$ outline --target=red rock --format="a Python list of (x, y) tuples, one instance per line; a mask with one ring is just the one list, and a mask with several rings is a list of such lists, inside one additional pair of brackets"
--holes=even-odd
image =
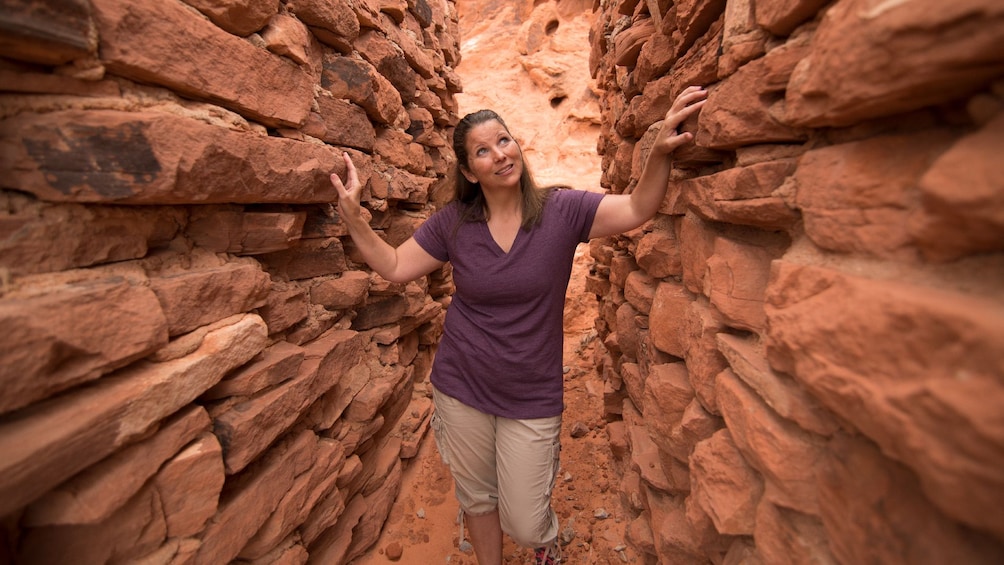
[(6, 412), (23, 407), (76, 385), (90, 381), (144, 357), (168, 342), (168, 323), (155, 294), (144, 283), (141, 275), (132, 283), (119, 275), (95, 273), (71, 273), (62, 280), (22, 278), (21, 283), (27, 291), (6, 293), (0, 301), (0, 318), (5, 329), (4, 347), (0, 353), (0, 378), (4, 383), (4, 393), (0, 399), (0, 411)]
[(680, 490), (667, 476), (662, 464), (658, 447), (653, 441), (644, 425), (641, 414), (633, 407), (629, 407), (630, 401), (625, 401), (624, 417), (628, 441), (631, 468), (638, 473), (645, 483), (661, 491), (668, 492)]
[(725, 0), (684, 0), (675, 2), (675, 8), (677, 23), (677, 29), (680, 36), (677, 46), (677, 52), (681, 53), (690, 48), (699, 36), (704, 35), (715, 21), (719, 19), (725, 10), (726, 4)]
[(650, 313), (652, 342), (660, 350), (680, 358), (685, 357), (686, 349), (685, 314), (689, 304), (693, 299), (689, 292), (679, 283), (662, 281), (657, 285)]
[(329, 2), (322, 0), (294, 0), (285, 2), (285, 6), (299, 19), (309, 26), (313, 34), (321, 41), (336, 48), (343, 53), (350, 53), (352, 43), (358, 36), (360, 30), (359, 21), (353, 11), (351, 4), (339, 2)]
[(795, 1), (781, 0), (758, 0), (755, 4), (756, 23), (774, 35), (784, 36), (788, 35), (800, 24), (814, 17), (827, 2), (823, 0), (799, 0)]
[(165, 517), (158, 509), (160, 502), (155, 486), (147, 485), (122, 508), (107, 520), (94, 525), (52, 526), (27, 530), (20, 540), (15, 561), (21, 563), (55, 563), (74, 562), (101, 563), (117, 559), (130, 560), (147, 554), (159, 547), (166, 540), (167, 528)]
[(255, 359), (226, 377), (201, 396), (202, 400), (213, 400), (233, 396), (248, 396), (286, 381), (295, 375), (305, 356), (304, 350), (300, 347), (284, 341), (279, 341), (263, 350)]
[(386, 163), (400, 169), (405, 169), (414, 174), (420, 174), (426, 170), (424, 164), (426, 159), (424, 148), (419, 144), (414, 142), (413, 137), (404, 131), (388, 128), (377, 128), (374, 145), (374, 152), (380, 156)]
[(175, 336), (238, 313), (246, 312), (264, 304), (270, 285), (269, 277), (256, 262), (235, 261), (217, 266), (195, 266), (182, 270), (169, 269), (150, 275), (150, 285), (167, 317), (169, 335)]
[(724, 77), (729, 75), (744, 64), (765, 54), (768, 36), (761, 25), (756, 22), (754, 13), (757, 9), (765, 11), (761, 4), (771, 5), (767, 2), (753, 2), (749, 0), (727, 2), (724, 17), (722, 45), (722, 53), (719, 62), (719, 76)]
[(250, 0), (239, 0), (222, 3), (215, 0), (184, 0), (185, 3), (194, 7), (204, 14), (214, 23), (223, 29), (238, 36), (245, 36), (262, 29), (277, 12), (279, 5), (279, 0), (266, 0), (262, 1)]
[(228, 485), (227, 493), (220, 501), (219, 510), (210, 521), (200, 536), (202, 542), (195, 556), (198, 562), (228, 562), (238, 556), (241, 550), (277, 508), (284, 495), (290, 490), (297, 476), (310, 468), (318, 439), (311, 430), (302, 430), (286, 437), (252, 467)]
[[(299, 530), (304, 543), (308, 545), (313, 543), (320, 535), (324, 533), (341, 518), (346, 508), (345, 501), (345, 493), (340, 485), (311, 508), (309, 515)], [(346, 470), (358, 468), (358, 456), (352, 455), (347, 458), (345, 463), (336, 478), (336, 485), (342, 481), (342, 477)]]
[(671, 223), (667, 229), (659, 229), (648, 233), (640, 240), (636, 251), (636, 255), (639, 266), (652, 277), (659, 279), (682, 274), (682, 268), (678, 243)]
[(219, 103), (247, 117), (272, 126), (297, 126), (304, 123), (313, 97), (313, 77), (288, 59), (274, 55), (222, 30), (177, 2), (148, 3), (141, 0), (93, 0), (94, 17), (101, 42), (100, 53), (102, 61), (110, 71), (123, 77), (167, 87), (196, 98)]
[(288, 329), (308, 316), (308, 300), (307, 293), (296, 284), (273, 281), (272, 286), (265, 304), (258, 308), (259, 314), (267, 324), (269, 335)]
[(277, 508), (241, 551), (240, 558), (251, 560), (264, 558), (272, 548), (281, 546), (282, 541), (305, 521), (314, 507), (334, 490), (338, 472), (344, 460), (344, 449), (340, 443), (322, 438), (318, 438), (317, 448), (313, 453), (313, 461), (310, 469), (294, 478), (292, 485), (279, 502)]
[(808, 391), (789, 376), (773, 371), (768, 363), (761, 343), (724, 333), (719, 333), (716, 337), (719, 351), (726, 357), (733, 372), (757, 393), (778, 414), (793, 421), (803, 428), (818, 434), (829, 436), (836, 432), (839, 427), (838, 423), (830, 414)]
[(0, 53), (5, 57), (47, 65), (56, 65), (92, 55), (97, 52), (97, 41), (89, 2), (85, 0), (64, 0), (57, 3), (28, 0), (13, 0), (5, 4), (5, 8), (0, 17), (0, 26), (6, 31), (0, 42)]
[(132, 495), (136, 494), (148, 479), (156, 474), (161, 466), (202, 432), (209, 430), (211, 423), (203, 407), (192, 406), (169, 418), (152, 437), (128, 446), (71, 478), (30, 505), (26, 510), (20, 522), (25, 526), (95, 524), (107, 518), (124, 505)]
[(226, 252), (241, 255), (252, 255), (287, 249), (302, 236), (306, 213), (283, 213), (243, 212), (235, 208), (220, 208), (208, 206), (196, 208), (191, 214), (185, 233), (195, 240), (198, 245), (217, 252)]
[(385, 550), (385, 554), (387, 558), (391, 561), (396, 562), (400, 560), (403, 555), (403, 548), (399, 542), (392, 542), (386, 546)]
[[(102, 110), (69, 110), (40, 114), (26, 113), (0, 122), (0, 168), (16, 172), (7, 179), (6, 187), (29, 192), (46, 201), (63, 201), (144, 204), (307, 202), (329, 203), (337, 198), (328, 176), (332, 172), (343, 174), (344, 164), (329, 147), (231, 130), (167, 113)], [(73, 170), (66, 170), (65, 161), (80, 162)]]
[(629, 27), (616, 34), (613, 38), (614, 44), (613, 61), (617, 65), (634, 68), (643, 45), (655, 31), (655, 25), (651, 18), (645, 18), (634, 22)]
[(785, 121), (802, 126), (820, 127), (849, 125), (872, 118), (900, 114), (949, 101), (976, 91), (999, 75), (1004, 56), (999, 49), (1001, 23), (1004, 19), (1004, 8), (995, 0), (967, 0), (945, 5), (935, 0), (926, 0), (906, 6), (873, 6), (861, 0), (855, 0), (827, 10), (813, 38), (811, 50), (793, 73), (785, 95)]
[(792, 158), (758, 163), (745, 167), (736, 166), (716, 174), (697, 177), (680, 183), (682, 192), (690, 209), (694, 210), (705, 220), (752, 226), (775, 231), (792, 228), (800, 218), (776, 192), (796, 169), (796, 163)]
[(375, 67), (377, 71), (389, 80), (400, 94), (401, 100), (405, 103), (411, 102), (415, 97), (419, 76), (411, 67), (400, 47), (379, 33), (372, 31), (367, 31), (360, 34), (359, 38), (352, 45), (365, 60)]
[(635, 406), (641, 406), (645, 398), (645, 385), (646, 375), (642, 375), (637, 363), (629, 362), (622, 362), (620, 369), (620, 376), (623, 381), (624, 389)]
[(297, 64), (309, 68), (316, 68), (320, 67), (321, 48), (304, 23), (294, 17), (283, 14), (279, 14), (272, 17), (265, 29), (261, 31), (261, 36), (265, 43), (266, 48), (271, 52), (288, 58)]
[[(835, 145), (807, 152), (800, 160), (793, 178), (796, 184), (795, 206), (801, 209), (807, 235), (822, 249), (844, 252), (854, 252), (869, 256), (890, 259), (910, 259), (916, 254), (908, 222), (912, 215), (920, 213), (916, 208), (918, 181), (950, 145), (952, 137), (945, 131), (933, 131), (918, 135), (878, 136), (862, 141)], [(841, 170), (841, 175), (833, 175), (832, 170)]]
[(772, 234), (762, 233), (746, 240), (722, 236), (715, 239), (713, 254), (708, 258), (704, 292), (723, 317), (727, 325), (756, 332), (761, 331), (765, 322), (764, 297), (771, 271), (771, 262), (782, 255), (786, 242)]
[(811, 515), (819, 515), (818, 494), (815, 483), (815, 473), (820, 460), (825, 452), (822, 439), (803, 430), (794, 424), (779, 417), (750, 389), (730, 371), (726, 370), (717, 377), (717, 398), (720, 410), (736, 446), (752, 467), (762, 474), (765, 482), (765, 498), (773, 503)]
[(715, 380), (718, 374), (729, 365), (717, 347), (716, 336), (727, 328), (722, 315), (702, 297), (692, 302), (688, 307), (686, 315), (686, 353), (685, 357), (689, 376), (697, 398), (705, 410), (712, 414), (719, 414), (715, 388)]
[(673, 432), (682, 422), (684, 411), (694, 398), (694, 392), (688, 378), (685, 363), (668, 363), (653, 366), (644, 381), (644, 390), (642, 410), (644, 417), (644, 423), (653, 441), (662, 451), (675, 457), (682, 462), (686, 462), (689, 456), (689, 447), (674, 441)]
[[(238, 473), (267, 449), (272, 443), (292, 426), (306, 409), (335, 385), (338, 376), (359, 360), (359, 341), (354, 331), (334, 331), (310, 343), (304, 350), (305, 359), (294, 377), (249, 398), (233, 406), (214, 418), (214, 430), (224, 447), (224, 459), (228, 474)], [(309, 356), (323, 353), (321, 358)]]
[(671, 441), (676, 453), (680, 455), (679, 459), (685, 463), (689, 460), (697, 444), (709, 438), (717, 431), (725, 427), (721, 418), (711, 414), (704, 408), (700, 400), (695, 396), (684, 410), (679, 424), (671, 430)]
[(700, 557), (701, 553), (694, 531), (686, 517), (684, 506), (678, 498), (669, 496), (658, 492), (651, 488), (645, 487), (648, 510), (651, 514), (652, 530), (656, 554), (661, 563), (670, 563), (682, 565), (694, 565), (706, 563), (707, 559)]
[(285, 273), (288, 278), (294, 280), (299, 280), (328, 275), (338, 275), (347, 269), (344, 250), (338, 237), (325, 239), (299, 240), (298, 244), (287, 250), (280, 251), (259, 255), (258, 259), (270, 270)]
[(922, 203), (922, 212), (919, 219), (913, 219), (911, 232), (925, 257), (939, 261), (949, 261), (978, 253), (999, 251), (1004, 217), (1001, 180), (1004, 176), (1000, 170), (1003, 162), (996, 157), (1000, 148), (1004, 147), (1004, 116), (997, 116), (979, 130), (959, 139), (931, 165), (919, 181)]
[(708, 439), (697, 444), (690, 462), (693, 485), (691, 496), (712, 519), (718, 532), (731, 535), (753, 535), (756, 509), (764, 490), (763, 481), (757, 472), (750, 467), (733, 442), (728, 430), (720, 430)]
[(374, 418), (408, 374), (404, 367), (396, 366), (386, 366), (379, 372), (374, 372), (370, 381), (357, 393), (344, 413), (344, 417), (347, 422), (369, 422)]
[(216, 511), (225, 476), (221, 462), (222, 452), (219, 442), (213, 434), (207, 431), (164, 465), (154, 479), (166, 521), (168, 538), (184, 538), (198, 534)]
[(423, 45), (421, 36), (407, 29), (391, 27), (389, 36), (392, 40), (401, 50), (405, 58), (413, 70), (421, 77), (425, 79), (438, 79), (436, 72), (436, 63), (431, 54)]
[(751, 61), (710, 89), (707, 101), (699, 115), (696, 142), (699, 146), (717, 149), (734, 149), (740, 146), (767, 143), (783, 143), (804, 141), (808, 136), (808, 131), (791, 125), (782, 116), (785, 105), (784, 94), (788, 78), (796, 65), (808, 48), (804, 40), (792, 39), (787, 44), (769, 51), (764, 57)]
[(401, 94), (396, 90), (393, 84), (368, 62), (347, 57), (326, 55), (323, 62), (322, 85), (336, 98), (345, 98), (365, 109), (370, 118), (379, 124), (394, 125), (404, 111)]
[(0, 265), (14, 275), (22, 275), (58, 271), (141, 258), (153, 248), (163, 246), (177, 234), (179, 226), (184, 223), (180, 211), (166, 208), (132, 208), (113, 206), (91, 207), (78, 205), (54, 206), (11, 193), (1, 197), (6, 203), (0, 217), (0, 232), (6, 235), (0, 239)]
[[(1004, 549), (999, 538), (975, 531), (948, 519), (925, 499), (913, 473), (885, 456), (875, 445), (862, 438), (840, 435), (830, 443), (826, 460), (818, 475), (821, 514), (830, 550), (838, 562), (889, 561), (922, 561), (968, 563), (994, 563), (1004, 558)], [(877, 507), (884, 511), (874, 512)]]
[(310, 290), (310, 297), (311, 303), (320, 304), (330, 309), (343, 309), (353, 307), (361, 304), (367, 295), (370, 284), (370, 278), (365, 272), (355, 271), (346, 271), (337, 278), (324, 280), (314, 284)]
[(351, 103), (327, 96), (318, 96), (317, 101), (321, 116), (325, 129), (318, 137), (330, 144), (351, 147), (369, 152), (373, 151), (376, 138), (376, 133), (364, 109)]
[[(901, 282), (870, 279), (820, 267), (810, 267), (779, 261), (772, 272), (767, 311), (771, 329), (767, 336), (767, 356), (773, 368), (796, 376), (820, 402), (879, 445), (887, 453), (914, 471), (934, 505), (958, 521), (998, 534), (1004, 533), (1004, 515), (985, 493), (1003, 491), (999, 474), (992, 471), (1001, 465), (993, 448), (1000, 424), (992, 417), (1004, 396), (998, 377), (1001, 351), (993, 345), (1004, 338), (1001, 309), (995, 301)], [(792, 352), (817, 350), (812, 359)]]
[[(207, 334), (197, 350), (181, 358), (161, 363), (140, 363), (106, 377), (89, 387), (66, 394), (43, 406), (23, 411), (8, 418), (0, 428), (0, 450), (7, 455), (0, 464), (0, 514), (6, 515), (30, 502), (68, 478), (145, 434), (162, 419), (184, 407), (217, 382), (229, 371), (244, 364), (265, 346), (265, 325), (257, 315), (249, 314), (233, 317), (220, 323), (219, 328)], [(34, 438), (30, 445), (23, 442), (24, 437)]]
[(677, 51), (673, 35), (665, 33), (657, 27), (656, 31), (651, 35), (641, 48), (635, 67), (633, 75), (637, 84), (642, 86), (655, 79), (670, 72), (677, 60), (674, 55)]
[(624, 291), (624, 298), (642, 314), (649, 314), (651, 310), (657, 286), (660, 285), (658, 281), (644, 271), (640, 270), (636, 270), (627, 275), (625, 282)]
[(824, 528), (822, 520), (817, 517), (804, 514), (771, 503), (765, 499), (761, 499), (756, 509), (756, 525), (753, 535), (757, 543), (756, 548), (757, 555), (766, 563), (781, 561), (830, 563), (835, 564), (839, 562), (831, 552), (828, 535)]
[(677, 221), (677, 229), (683, 275), (683, 283), (689, 291), (699, 294), (703, 292), (704, 285), (703, 281), (707, 267), (706, 261), (713, 251), (714, 238), (717, 231), (713, 225), (705, 222), (693, 212), (689, 212)]
[(358, 496), (349, 503), (337, 524), (325, 532), (310, 548), (312, 558), (316, 558), (323, 562), (347, 562), (359, 556), (378, 539), (381, 527), (401, 486), (402, 474), (400, 462), (398, 460), (380, 489), (367, 496)]

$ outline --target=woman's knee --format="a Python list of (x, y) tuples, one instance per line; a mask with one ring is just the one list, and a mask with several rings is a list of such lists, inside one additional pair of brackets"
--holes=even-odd
[(558, 530), (558, 519), (552, 508), (548, 507), (543, 515), (535, 516), (514, 516), (510, 514), (500, 516), (503, 531), (515, 542), (520, 546), (534, 548), (546, 545), (556, 538)]

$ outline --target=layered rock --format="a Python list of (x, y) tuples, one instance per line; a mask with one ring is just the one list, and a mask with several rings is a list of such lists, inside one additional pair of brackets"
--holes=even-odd
[(1004, 113), (1004, 8), (993, 1), (882, 3), (861, 1), (624, 1), (602, 3), (592, 34), (591, 71), (603, 89), (603, 131), (598, 145), (604, 164), (603, 185), (615, 194), (630, 191), (646, 156), (648, 140), (678, 92), (693, 83), (709, 88), (702, 114), (681, 126), (695, 134), (696, 145), (676, 154), (668, 196), (654, 221), (632, 233), (591, 243), (595, 275), (589, 286), (601, 300), (597, 329), (607, 349), (597, 365), (607, 380), (605, 402), (612, 449), (621, 459), (623, 501), (633, 514), (626, 537), (649, 563), (998, 563), (1004, 556), (1003, 423), (997, 414), (1004, 405), (1004, 299), (1000, 285), (1004, 254), (1002, 223), (1001, 119)]
[(434, 208), (431, 198), (445, 183), (452, 156), (445, 150), (457, 112), (459, 36), (453, 1), (347, 2), (272, 0), (266, 2), (15, 0), (0, 17), (5, 36), (0, 41), (0, 314), (7, 337), (0, 361), (4, 393), (0, 406), (0, 512), (9, 528), (0, 555), (3, 562), (346, 563), (372, 545), (400, 488), (402, 472), (426, 432), (430, 411), (428, 373), (451, 288), (448, 271), (407, 285), (391, 285), (365, 268), (332, 204), (337, 198), (327, 175), (345, 172), (340, 153), (348, 152), (358, 166), (372, 225), (390, 241), (402, 242)]

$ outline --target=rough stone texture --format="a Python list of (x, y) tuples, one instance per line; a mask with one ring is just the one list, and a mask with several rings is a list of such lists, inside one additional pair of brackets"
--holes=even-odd
[[(267, 125), (299, 126), (303, 124), (312, 99), (314, 76), (291, 60), (269, 52), (223, 30), (177, 2), (150, 3), (139, 0), (93, 0), (92, 5), (101, 43), (99, 51), (102, 62), (115, 74), (132, 80), (160, 85), (186, 95), (218, 103)], [(248, 83), (256, 84), (256, 88), (245, 88)]]
[[(1004, 400), (1004, 333), (1001, 154), (1004, 149), (1004, 6), (990, 0), (966, 0), (949, 5), (933, 2), (687, 0), (671, 2), (600, 2), (591, 34), (590, 71), (603, 91), (598, 146), (604, 169), (600, 184), (615, 194), (632, 189), (651, 143), (651, 129), (681, 90), (694, 83), (710, 90), (703, 112), (680, 127), (695, 134), (695, 147), (679, 150), (660, 214), (640, 231), (592, 242), (593, 274), (587, 286), (600, 300), (596, 330), (606, 349), (595, 361), (606, 382), (603, 399), (612, 451), (620, 464), (628, 543), (649, 563), (996, 563), (1004, 549), (1003, 421), (997, 414)], [(647, 317), (640, 309), (639, 280), (656, 284)]]
[(107, 110), (71, 110), (41, 114), (23, 114), (0, 122), (0, 166), (12, 172), (0, 182), (4, 188), (28, 192), (47, 202), (66, 202), (152, 204), (271, 203), (323, 203), (337, 198), (326, 171), (342, 171), (345, 167), (334, 148), (230, 130), (163, 112), (127, 112)]
[[(431, 190), (446, 183), (449, 129), (457, 121), (459, 41), (455, 3), (284, 1), (13, 0), (0, 15), (0, 264), (0, 316), (6, 337), (0, 363), (4, 394), (0, 407), (0, 515), (10, 528), (0, 549), (0, 562), (290, 563), (344, 563), (372, 545), (401, 486), (402, 460), (414, 456), (429, 423), (428, 373), (443, 319), (441, 301), (452, 289), (447, 270), (403, 290), (382, 285), (359, 261), (333, 205), (338, 197), (327, 176), (345, 173), (341, 153), (350, 153), (359, 171), (366, 217), (392, 241), (402, 242), (433, 209)], [(354, 320), (370, 328), (364, 334), (351, 329)]]

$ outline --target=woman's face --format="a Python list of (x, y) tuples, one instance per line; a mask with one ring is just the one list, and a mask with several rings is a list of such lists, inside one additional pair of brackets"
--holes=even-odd
[(495, 188), (518, 187), (523, 167), (522, 155), (519, 146), (502, 124), (495, 120), (489, 120), (473, 127), (469, 130), (465, 144), (468, 156), (467, 166), (460, 169), (468, 181), (480, 183), (483, 191)]

